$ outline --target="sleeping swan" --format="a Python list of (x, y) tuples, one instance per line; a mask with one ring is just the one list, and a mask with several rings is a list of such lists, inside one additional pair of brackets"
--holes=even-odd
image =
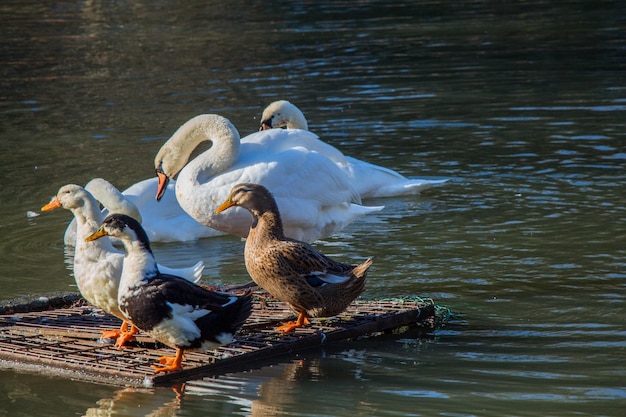
[[(309, 149), (325, 154), (337, 164), (351, 180), (354, 186), (362, 198), (381, 197), (415, 194), (434, 185), (443, 183), (448, 180), (409, 179), (395, 171), (344, 155), (337, 149), (328, 144), (323, 147)], [(298, 107), (285, 100), (280, 100), (272, 103), (263, 111), (260, 130), (265, 130), (275, 128), (297, 129), (308, 130), (308, 125), (305, 117)]]
[[(217, 236), (226, 234), (200, 224), (193, 219), (179, 206), (174, 193), (174, 183), (170, 184), (172, 192), (158, 204), (154, 199), (158, 184), (157, 178), (152, 178), (141, 181), (121, 192), (109, 182), (101, 178), (94, 178), (85, 185), (85, 189), (99, 202), (104, 206), (103, 218), (110, 213), (117, 213), (129, 215), (139, 221), (152, 242), (192, 241), (200, 238)], [(64, 238), (65, 245), (75, 246), (76, 238), (76, 219), (73, 219), (67, 227)]]
[[(203, 114), (195, 117), (183, 124), (161, 148), (155, 158), (155, 166), (159, 179), (158, 200), (164, 196), (169, 179), (179, 175), (176, 184), (176, 196), (181, 207), (198, 222), (215, 229), (242, 237), (246, 237), (252, 223), (252, 217), (246, 210), (239, 208), (215, 215), (215, 210), (228, 195), (233, 185), (243, 182), (252, 182), (262, 184), (274, 194), (282, 215), (286, 236), (310, 242), (337, 232), (360, 216), (383, 208), (361, 206), (360, 197), (345, 174), (329, 159), (317, 152), (309, 151), (307, 144), (319, 140), (314, 134), (300, 130), (286, 130), (276, 129), (254, 133), (240, 140), (239, 132), (227, 118), (213, 114)], [(211, 142), (211, 147), (189, 162), (190, 155), (199, 144), (207, 141)]]

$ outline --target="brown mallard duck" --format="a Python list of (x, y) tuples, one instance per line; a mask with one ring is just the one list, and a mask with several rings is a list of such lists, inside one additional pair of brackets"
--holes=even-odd
[(372, 263), (371, 257), (359, 265), (346, 264), (332, 260), (310, 245), (304, 242), (285, 237), (280, 214), (275, 200), (271, 193), (263, 186), (251, 183), (242, 183), (234, 186), (226, 200), (216, 210), (216, 214), (234, 206), (239, 206), (248, 210), (254, 218), (245, 245), (245, 264), (248, 272), (254, 281), (276, 298), (289, 304), (298, 315), (297, 321), (286, 323), (275, 330), (290, 332), (309, 323), (309, 317), (329, 317), (339, 314), (345, 310), (353, 300), (363, 292), (368, 270)]

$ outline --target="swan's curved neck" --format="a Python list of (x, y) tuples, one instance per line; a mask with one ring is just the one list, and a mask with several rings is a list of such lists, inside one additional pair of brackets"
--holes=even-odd
[[(228, 169), (238, 159), (240, 144), (240, 135), (234, 126), (225, 118), (218, 115), (199, 115), (183, 124), (163, 146), (155, 158), (155, 167), (161, 166), (165, 174), (171, 178), (175, 176), (185, 167), (186, 176), (192, 176), (193, 180), (201, 182), (205, 179)], [(201, 154), (188, 164), (187, 163), (192, 153), (201, 143), (206, 141), (212, 142), (211, 148)]]
[(134, 218), (141, 223), (142, 219), (141, 215), (137, 206), (130, 201), (115, 187), (107, 181), (99, 178), (91, 180), (85, 187), (98, 201), (112, 213), (119, 213), (126, 214)]
[(76, 249), (79, 250), (90, 245), (94, 247), (98, 247), (105, 250), (113, 250), (113, 246), (108, 238), (103, 238), (90, 242), (85, 242), (85, 238), (94, 233), (100, 226), (103, 220), (102, 213), (96, 200), (93, 197), (84, 199), (82, 205), (72, 209), (71, 210), (75, 217), (77, 222), (76, 237)]

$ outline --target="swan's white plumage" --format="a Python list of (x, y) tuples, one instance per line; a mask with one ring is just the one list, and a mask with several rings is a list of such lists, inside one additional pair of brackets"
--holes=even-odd
[[(104, 207), (102, 214), (102, 218), (111, 213), (119, 213), (128, 215), (136, 219), (141, 223), (152, 242), (192, 241), (200, 238), (224, 235), (225, 233), (205, 226), (199, 223), (187, 214), (179, 205), (175, 195), (175, 182), (168, 185), (169, 191), (160, 202), (155, 201), (158, 183), (157, 178), (151, 178), (138, 182), (121, 192), (109, 182), (99, 177), (88, 182), (85, 187)], [(64, 238), (65, 244), (74, 246), (76, 241), (76, 221), (74, 218), (67, 227)]]
[[(347, 175), (362, 198), (381, 197), (416, 194), (435, 185), (444, 183), (448, 180), (410, 179), (393, 170), (344, 155), (343, 153), (331, 145), (319, 141), (310, 143), (309, 149), (322, 153), (332, 160)], [(280, 100), (272, 103), (264, 110), (261, 119), (261, 129), (283, 128), (308, 130), (308, 124), (304, 115), (298, 107), (285, 100)]]
[[(242, 182), (260, 183), (272, 191), (278, 203), (287, 236), (309, 242), (335, 233), (360, 216), (383, 208), (361, 206), (360, 196), (344, 173), (328, 157), (309, 149), (309, 144), (319, 140), (314, 134), (300, 130), (285, 131), (276, 129), (251, 134), (240, 140), (237, 130), (227, 119), (217, 115), (199, 115), (184, 123), (163, 146), (155, 158), (155, 167), (162, 170), (170, 179), (178, 174), (176, 185), (176, 196), (181, 207), (197, 221), (210, 227), (243, 237), (247, 236), (252, 218), (246, 210), (238, 208), (219, 214), (214, 213), (219, 204), (228, 196), (233, 185)], [(187, 163), (192, 151), (203, 141), (212, 141), (212, 147)]]
[[(117, 296), (124, 260), (124, 253), (114, 248), (109, 238), (104, 238), (89, 242), (85, 242), (85, 238), (94, 233), (99, 227), (103, 219), (98, 203), (92, 195), (81, 186), (72, 184), (68, 184), (60, 189), (56, 197), (61, 207), (72, 211), (76, 220), (76, 243), (73, 270), (76, 283), (80, 292), (87, 301), (100, 308), (124, 320), (124, 316), (119, 309)], [(189, 268), (169, 268), (159, 264), (159, 268), (162, 272), (176, 274), (196, 283), (201, 279), (204, 266), (202, 261)]]
[(223, 236), (225, 233), (208, 227), (199, 223), (181, 208), (177, 200), (175, 192), (175, 181), (168, 185), (168, 192), (159, 202), (155, 200), (159, 180), (155, 177), (137, 183), (122, 191), (127, 199), (138, 206), (143, 218), (142, 225), (151, 242), (190, 241), (208, 237)]

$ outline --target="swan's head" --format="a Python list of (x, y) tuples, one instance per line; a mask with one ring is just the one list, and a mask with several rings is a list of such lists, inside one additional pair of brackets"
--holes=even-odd
[(86, 243), (100, 238), (106, 236), (116, 237), (126, 244), (137, 241), (145, 248), (150, 249), (149, 240), (142, 226), (132, 217), (122, 214), (111, 214), (105, 219), (99, 229), (91, 235), (85, 238)]
[(204, 114), (195, 117), (183, 124), (161, 148), (155, 158), (155, 169), (158, 180), (158, 186), (156, 199), (160, 200), (164, 194), (170, 179), (175, 178), (187, 164), (193, 151), (203, 142), (209, 141), (213, 144), (210, 149), (200, 155), (207, 155), (206, 162), (206, 173), (208, 177), (213, 172), (220, 172), (228, 168), (238, 157), (240, 142), (239, 132), (229, 120), (219, 115), (213, 114)]
[(308, 125), (304, 115), (300, 109), (288, 101), (284, 100), (280, 100), (274, 102), (267, 106), (262, 115), (261, 120), (261, 125), (259, 130), (265, 130), (275, 128), (284, 128), (308, 130)]
[(257, 215), (269, 211), (278, 211), (276, 202), (270, 191), (265, 187), (259, 184), (249, 183), (241, 183), (234, 186), (226, 200), (214, 212), (219, 213), (233, 206), (239, 206), (248, 210), (254, 215)]
[[(180, 162), (178, 147), (174, 149), (171, 145), (172, 142), (170, 138), (160, 149), (155, 158), (155, 172), (158, 179), (158, 185), (157, 189), (156, 200), (160, 201), (164, 195), (171, 178), (175, 178), (176, 176), (188, 161), (188, 157), (183, 160), (185, 161)], [(172, 138), (176, 136), (175, 134)]]
[(81, 207), (85, 204), (85, 201), (91, 197), (83, 187), (75, 184), (69, 184), (60, 188), (56, 196), (47, 204), (40, 209), (43, 211), (48, 211), (60, 208), (68, 209), (69, 210)]

